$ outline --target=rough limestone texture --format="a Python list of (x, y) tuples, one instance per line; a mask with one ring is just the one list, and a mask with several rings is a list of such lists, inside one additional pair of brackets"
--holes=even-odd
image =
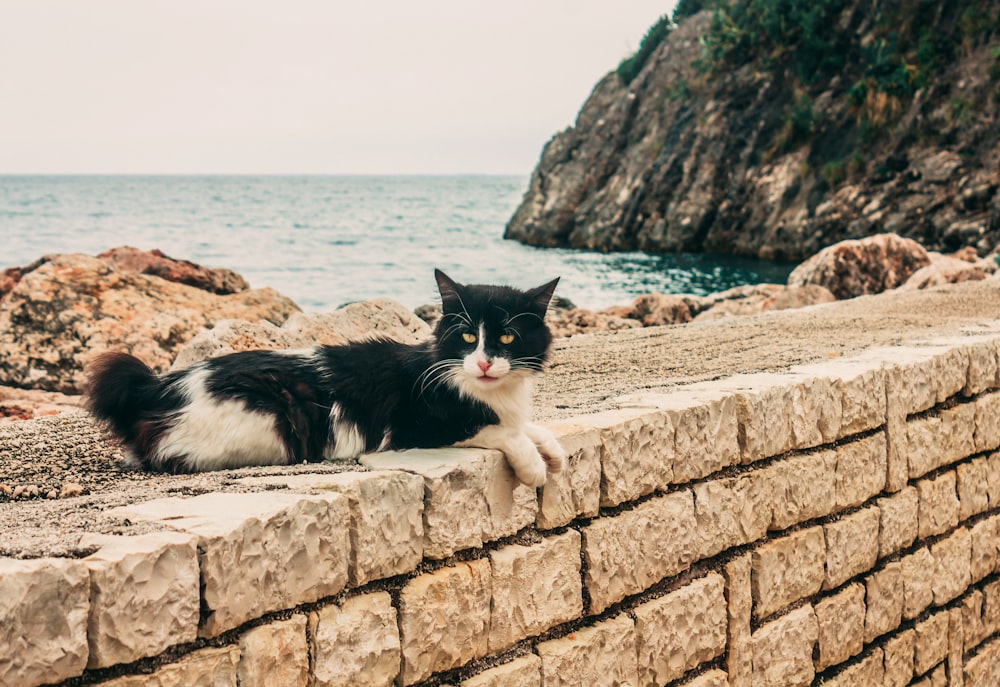
[(866, 596), (866, 609), (864, 633), (864, 643), (870, 643), (876, 638), (897, 628), (901, 624), (903, 610), (904, 594), (903, 568), (900, 562), (896, 561), (888, 564), (882, 569), (865, 578)]
[(947, 657), (949, 646), (949, 633), (950, 611), (944, 610), (938, 612), (915, 624), (914, 663), (915, 674), (922, 675)]
[(492, 612), (490, 624), (489, 649), (491, 653), (503, 650), (516, 642), (583, 615), (583, 604), (580, 571), (580, 557), (581, 535), (575, 530), (570, 530), (563, 534), (545, 539), (540, 543), (529, 546), (512, 544), (491, 552), (489, 556), (492, 574)]
[(868, 507), (825, 525), (824, 530), (827, 548), (826, 561), (826, 577), (823, 589), (833, 589), (853, 577), (872, 568), (878, 558), (879, 512), (878, 507)]
[(745, 464), (780, 454), (794, 448), (793, 421), (800, 409), (795, 406), (795, 375), (762, 373), (736, 375), (720, 382), (703, 385), (695, 385), (696, 388), (718, 389), (734, 393), (737, 403), (737, 415), (741, 430), (740, 437), (741, 461)]
[(769, 479), (774, 475), (767, 471), (753, 472), (734, 477), (711, 480), (695, 484), (693, 488), (697, 526), (696, 544), (699, 558), (709, 557), (727, 549), (755, 541), (764, 536), (772, 520), (772, 481), (780, 486), (780, 467), (776, 472), (778, 479)]
[(575, 421), (583, 427), (599, 431), (603, 447), (602, 458), (601, 506), (615, 506), (667, 487), (673, 481), (674, 431), (669, 413), (648, 408), (625, 408), (617, 410), (579, 417)]
[(998, 553), (997, 546), (1000, 541), (1000, 517), (994, 516), (976, 523), (970, 530), (971, 543), (970, 574), (972, 583), (979, 582), (997, 569)]
[(479, 560), (461, 563), (413, 578), (401, 590), (399, 599), (399, 623), (402, 658), (401, 683), (407, 685), (423, 680), (435, 672), (450, 669), (487, 654), (490, 620), (491, 582), (489, 560)]
[(751, 647), (752, 594), (751, 589), (751, 577), (752, 563), (750, 554), (744, 554), (728, 562), (724, 568), (727, 605), (727, 643), (729, 647), (726, 666), (730, 682), (735, 685), (749, 684), (752, 677), (753, 659)]
[(424, 483), (420, 476), (399, 471), (382, 470), (369, 472), (348, 472), (324, 474), (305, 474), (243, 479), (241, 483), (256, 484), (282, 484), (297, 490), (307, 489), (339, 492), (347, 498), (350, 511), (350, 548), (349, 579), (351, 586), (360, 586), (374, 580), (411, 572), (423, 558), (423, 519)]
[(991, 687), (1000, 684), (1000, 639), (995, 639), (981, 649), (977, 655), (966, 661), (964, 667), (964, 687)]
[(100, 546), (98, 551), (83, 559), (90, 573), (90, 613), (88, 625), (89, 668), (106, 667), (156, 655), (173, 645), (194, 641), (197, 637), (199, 618), (199, 568), (195, 536), (176, 532), (157, 532), (134, 537), (87, 535), (81, 541), (81, 547)]
[(487, 670), (461, 682), (459, 687), (541, 687), (541, 658), (534, 654), (530, 654)]
[(884, 687), (904, 687), (909, 684), (913, 675), (914, 650), (915, 632), (911, 628), (889, 638), (883, 646), (884, 660)]
[(862, 651), (865, 619), (865, 588), (859, 584), (852, 584), (836, 594), (822, 599), (814, 605), (818, 628), (818, 655), (815, 661), (815, 669), (820, 672), (830, 666), (841, 663)]
[(49, 255), (44, 264), (24, 275), (0, 306), (0, 384), (79, 394), (85, 381), (84, 366), (95, 354), (113, 349), (130, 351), (160, 373), (166, 370), (178, 349), (205, 326), (226, 318), (270, 321), (279, 325), (298, 309), (293, 302), (270, 289), (255, 289), (222, 296), (154, 276), (122, 272), (106, 262), (86, 255)]
[[(388, 593), (380, 591), (351, 598), (338, 605), (327, 606), (310, 615), (313, 667), (316, 687), (345, 687), (364, 684), (368, 687), (387, 687), (393, 683), (399, 671), (401, 651), (396, 612)], [(270, 684), (286, 684), (276, 680)]]
[(138, 521), (156, 522), (198, 536), (202, 599), (206, 612), (200, 632), (202, 636), (212, 637), (268, 612), (295, 607), (339, 592), (346, 585), (349, 553), (348, 529), (349, 517), (347, 498), (335, 493), (313, 496), (265, 492), (261, 493), (211, 493), (191, 498), (166, 498), (113, 510), (111, 515)]
[(87, 566), (80, 561), (48, 558), (27, 560), (0, 558), (0, 643), (0, 684), (28, 687), (58, 682), (82, 673), (88, 661), (87, 629), (90, 587)]
[(422, 476), (424, 483), (424, 556), (435, 559), (443, 559), (462, 549), (479, 547), (485, 542), (512, 535), (535, 521), (538, 509), (535, 489), (527, 487), (519, 482), (501, 452), (474, 448), (446, 448), (377, 453), (362, 457), (362, 464), (377, 470), (398, 470)]
[(639, 677), (641, 684), (664, 684), (679, 677), (702, 663), (722, 654), (726, 648), (727, 616), (723, 577), (710, 572), (707, 576), (669, 594), (636, 607), (634, 611)]
[(975, 403), (975, 413), (976, 423), (974, 435), (975, 451), (980, 452), (1000, 448), (1000, 393), (992, 393), (981, 396)]
[(837, 452), (830, 450), (822, 450), (792, 457), (786, 460), (778, 461), (764, 470), (765, 477), (771, 484), (770, 492), (772, 509), (771, 529), (783, 530), (801, 522), (830, 514), (836, 507)]
[(255, 627), (240, 635), (240, 658), (237, 668), (238, 683), (240, 687), (268, 687), (273, 684), (285, 687), (308, 687), (310, 678), (309, 663), (310, 654), (306, 635), (307, 617), (301, 614), (295, 614), (290, 618)]
[(933, 602), (932, 584), (936, 566), (934, 559), (928, 548), (923, 547), (901, 558), (900, 562), (903, 567), (904, 589), (904, 607), (903, 612), (904, 618), (911, 619), (917, 616)]
[(911, 545), (916, 539), (918, 527), (919, 494), (915, 487), (906, 487), (892, 496), (877, 499), (876, 503), (880, 513), (879, 544), (879, 558), (887, 557)]
[(919, 477), (942, 466), (948, 465), (974, 453), (975, 449), (974, 433), (975, 429), (976, 403), (963, 403), (951, 408), (942, 409), (934, 415), (916, 418), (907, 422), (909, 478)]
[(793, 414), (791, 418), (791, 429), (794, 448), (805, 449), (834, 441), (840, 437), (843, 417), (843, 406), (842, 395), (835, 382), (828, 374), (829, 370), (828, 362), (813, 365), (793, 367), (791, 371), (796, 377), (796, 382), (792, 389), (792, 398)]
[(956, 473), (958, 497), (960, 505), (959, 518), (962, 521), (985, 511), (989, 508), (989, 492), (988, 488), (989, 472), (989, 466), (986, 458), (978, 458), (970, 462), (961, 464), (956, 467)]
[(636, 658), (636, 643), (633, 621), (624, 614), (582, 629), (564, 637), (539, 643), (535, 650), (542, 660), (542, 684), (546, 687), (578, 687), (582, 685), (606, 686), (617, 685), (639, 685)]
[(695, 521), (694, 507), (691, 491), (681, 491), (648, 500), (632, 509), (611, 517), (599, 518), (583, 529), (584, 543), (583, 549), (587, 568), (584, 581), (591, 598), (590, 613), (598, 613), (631, 594), (639, 593), (664, 577), (682, 572), (694, 559)]
[(729, 687), (730, 683), (727, 675), (723, 670), (712, 670), (708, 671), (689, 681), (684, 683), (684, 687)]
[(953, 529), (959, 523), (960, 505), (956, 489), (956, 477), (954, 471), (948, 471), (932, 479), (919, 480), (916, 485), (920, 499), (918, 517), (918, 536), (924, 538), (942, 534)]
[(822, 527), (811, 527), (774, 540), (761, 546), (753, 552), (752, 586), (755, 605), (755, 614), (758, 619), (766, 617), (789, 604), (818, 592), (821, 588), (825, 578), (826, 546)]
[(812, 606), (806, 605), (760, 627), (751, 638), (753, 658), (753, 685), (764, 687), (803, 687), (810, 684), (814, 676), (813, 650), (818, 638), (818, 625)]
[(969, 337), (965, 340), (969, 356), (969, 367), (966, 385), (962, 390), (962, 394), (966, 396), (973, 396), (1000, 385), (1000, 337), (993, 335), (984, 335), (977, 337)]
[(554, 434), (568, 455), (567, 468), (558, 473), (549, 474), (540, 496), (536, 525), (543, 530), (568, 525), (575, 517), (593, 517), (598, 514), (600, 502), (601, 464), (602, 449), (599, 431), (573, 425), (550, 425), (546, 426)]
[(934, 605), (943, 605), (956, 598), (964, 592), (971, 583), (971, 535), (965, 527), (961, 527), (930, 547), (931, 554), (935, 561), (935, 566), (932, 585), (933, 601)]
[(847, 667), (833, 677), (823, 681), (824, 687), (854, 687), (883, 685), (884, 675), (884, 666), (883, 649), (877, 647), (859, 661)]
[(237, 667), (240, 657), (240, 650), (238, 646), (227, 646), (219, 648), (205, 648), (186, 655), (176, 662), (160, 666), (150, 674), (123, 677), (99, 683), (100, 687), (190, 687), (194, 686), (219, 687), (237, 687)]
[(859, 505), (881, 492), (885, 486), (887, 471), (887, 446), (885, 433), (879, 432), (866, 438), (841, 445), (837, 447), (836, 499), (838, 508), (846, 508)]

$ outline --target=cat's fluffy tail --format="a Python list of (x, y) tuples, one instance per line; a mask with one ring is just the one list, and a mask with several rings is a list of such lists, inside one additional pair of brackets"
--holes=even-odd
[(97, 357), (89, 366), (85, 398), (86, 407), (97, 419), (102, 421), (131, 448), (143, 454), (141, 421), (157, 411), (163, 400), (163, 386), (161, 381), (146, 364), (134, 356), (121, 352), (108, 352)]

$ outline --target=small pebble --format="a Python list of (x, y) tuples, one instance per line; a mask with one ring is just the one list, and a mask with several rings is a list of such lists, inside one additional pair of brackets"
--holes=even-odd
[(62, 486), (59, 495), (60, 498), (64, 498), (82, 495), (85, 491), (84, 487), (78, 483), (70, 482), (65, 482)]
[(56, 499), (59, 497), (59, 493), (54, 489), (50, 489), (46, 494), (46, 498), (51, 499)]

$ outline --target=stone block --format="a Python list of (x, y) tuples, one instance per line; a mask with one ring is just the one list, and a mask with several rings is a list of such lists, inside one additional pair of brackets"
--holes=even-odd
[(883, 685), (884, 675), (884, 664), (883, 649), (875, 648), (859, 661), (847, 667), (834, 676), (823, 680), (823, 687), (870, 687)]
[(752, 608), (751, 575), (752, 563), (750, 554), (743, 554), (726, 563), (724, 570), (727, 607), (727, 644), (729, 648), (726, 666), (730, 683), (734, 685), (742, 685), (749, 684), (752, 678), (751, 624)]
[(864, 642), (865, 620), (865, 588), (860, 584), (851, 584), (841, 591), (815, 603), (814, 607), (818, 630), (818, 650), (815, 662), (815, 671), (822, 671), (830, 666), (839, 664), (862, 651)]
[(985, 631), (991, 634), (1000, 630), (1000, 582), (996, 581), (984, 585), (982, 589), (983, 595), (983, 622)]
[(638, 606), (634, 610), (639, 679), (640, 683), (661, 685), (678, 678), (702, 663), (721, 655), (726, 649), (727, 615), (723, 577), (716, 573), (710, 573), (704, 577), (664, 596)]
[(950, 612), (946, 610), (942, 610), (915, 624), (914, 661), (914, 672), (918, 675), (922, 675), (946, 658), (949, 650), (949, 634)]
[(998, 557), (998, 543), (1000, 543), (1000, 517), (993, 516), (975, 524), (970, 530), (971, 542), (971, 554), (970, 567), (971, 583), (979, 582), (997, 569)]
[(912, 629), (908, 629), (888, 639), (883, 646), (884, 662), (884, 670), (883, 687), (904, 687), (909, 684), (913, 676), (914, 652), (915, 633)]
[(486, 670), (461, 682), (459, 687), (541, 687), (541, 659), (536, 655), (530, 654)]
[(817, 620), (812, 606), (806, 605), (763, 625), (751, 637), (751, 647), (753, 658), (753, 669), (752, 684), (756, 687), (803, 687), (811, 684), (814, 676), (813, 650), (818, 638)]
[[(388, 687), (393, 684), (400, 669), (401, 646), (397, 622), (397, 614), (388, 593), (381, 591), (349, 598), (340, 605), (330, 605), (310, 614), (314, 681), (315, 687), (345, 687), (363, 684), (367, 687)], [(428, 611), (432, 603), (425, 597), (416, 602), (422, 606), (417, 613)], [(469, 600), (460, 593), (470, 591), (462, 587), (456, 597), (456, 605), (462, 605)], [(430, 623), (426, 628), (429, 634), (440, 632), (440, 627)], [(439, 599), (440, 613), (447, 614), (450, 610), (443, 607), (446, 602)], [(419, 638), (411, 641), (409, 648), (413, 651), (419, 644)], [(267, 684), (288, 684), (277, 679)], [(457, 631), (467, 630), (469, 626), (456, 626)], [(406, 598), (412, 604), (412, 595)], [(432, 646), (431, 653), (438, 649)]]
[(398, 470), (422, 476), (424, 482), (423, 553), (427, 558), (444, 559), (460, 550), (480, 547), (483, 543), (511, 535), (534, 522), (538, 508), (536, 490), (520, 483), (501, 452), (475, 448), (443, 448), (369, 454), (360, 458), (363, 464), (376, 470)]
[(742, 463), (749, 463), (784, 453), (794, 447), (792, 424), (796, 411), (794, 402), (796, 375), (786, 374), (759, 373), (736, 375), (713, 384), (714, 388), (728, 391), (735, 396), (737, 404), (737, 416), (741, 432), (739, 436)]
[(207, 648), (195, 651), (180, 658), (177, 662), (161, 665), (149, 674), (140, 674), (122, 677), (99, 683), (99, 687), (189, 687), (193, 686), (230, 687), (237, 687), (237, 667), (240, 656), (239, 646), (226, 646), (218, 648)]
[(942, 663), (929, 672), (923, 679), (915, 681), (910, 685), (913, 687), (950, 687), (945, 665)]
[(989, 634), (983, 621), (983, 593), (976, 589), (972, 589), (962, 600), (961, 615), (963, 630), (963, 651), (969, 652), (981, 643)]
[(989, 495), (988, 490), (989, 468), (986, 458), (978, 458), (968, 463), (959, 464), (956, 468), (957, 491), (960, 505), (959, 518), (962, 521), (989, 509)]
[(88, 657), (87, 633), (90, 585), (88, 569), (82, 561), (46, 558), (25, 560), (0, 558), (0, 643), (0, 684), (22, 687), (29, 687), (58, 682), (81, 674), (87, 665)]
[(818, 592), (822, 586), (825, 576), (826, 547), (822, 527), (817, 526), (796, 532), (763, 544), (752, 553), (752, 587), (756, 618), (763, 618), (794, 602)]
[(972, 396), (997, 386), (1000, 379), (998, 372), (998, 347), (1000, 347), (1000, 338), (993, 335), (983, 335), (967, 339), (966, 345), (969, 357), (969, 367), (966, 385), (962, 390), (963, 395)]
[(1000, 507), (1000, 451), (987, 455), (987, 489), (989, 498), (990, 508), (996, 508)]
[(593, 517), (597, 515), (600, 506), (601, 464), (602, 449), (600, 435), (596, 429), (588, 429), (571, 425), (547, 425), (568, 454), (567, 468), (558, 473), (551, 473), (541, 490), (536, 526), (544, 530), (567, 525), (578, 517)]
[(881, 498), (876, 501), (880, 514), (879, 545), (879, 558), (887, 557), (911, 545), (916, 539), (918, 528), (919, 494), (915, 487), (906, 487), (892, 496)]
[(949, 647), (947, 661), (948, 671), (950, 675), (952, 684), (960, 684), (964, 654), (964, 638), (961, 608), (952, 608), (949, 612), (949, 626), (948, 635)]
[(981, 452), (994, 450), (1000, 447), (1000, 391), (980, 396), (974, 403), (975, 409), (974, 446), (975, 452)]
[(877, 507), (871, 506), (829, 523), (823, 526), (826, 543), (826, 577), (824, 583), (824, 589), (833, 589), (855, 576), (871, 569), (878, 558), (880, 513)]
[(636, 658), (636, 642), (633, 622), (627, 615), (620, 615), (610, 619), (582, 629), (564, 637), (538, 643), (535, 650), (542, 660), (542, 684), (546, 687), (578, 687), (582, 685), (606, 686), (617, 685), (639, 685)]
[(829, 366), (826, 362), (818, 364), (799, 366), (792, 369), (794, 382), (791, 386), (792, 415), (790, 421), (793, 448), (800, 449), (810, 448), (835, 441), (840, 438), (843, 416), (843, 388), (828, 374)]
[(157, 655), (172, 645), (191, 642), (197, 638), (200, 600), (197, 537), (177, 532), (160, 532), (133, 537), (86, 535), (80, 542), (81, 547), (101, 546), (98, 551), (83, 559), (90, 573), (90, 610), (88, 626), (89, 668), (101, 668)]
[(697, 525), (697, 559), (706, 558), (731, 548), (758, 540), (765, 535), (772, 518), (772, 483), (765, 471), (759, 471), (728, 478), (715, 479), (695, 484), (692, 489), (694, 494)]
[(492, 611), (489, 636), (489, 652), (498, 652), (525, 638), (534, 636), (561, 623), (580, 617), (583, 611), (582, 589), (580, 571), (581, 536), (576, 530), (570, 530), (562, 534), (544, 539), (539, 543), (528, 546), (512, 544), (489, 553), (492, 583)]
[(793, 456), (777, 462), (762, 470), (762, 478), (769, 482), (772, 505), (771, 529), (782, 530), (810, 519), (826, 516), (836, 509), (837, 455), (832, 449)]
[(868, 644), (878, 637), (896, 629), (901, 624), (904, 600), (904, 591), (903, 568), (899, 561), (889, 563), (881, 570), (870, 575), (865, 579), (866, 595), (866, 608), (864, 642)]
[(433, 673), (457, 667), (487, 654), (490, 618), (491, 585), (489, 560), (482, 559), (469, 562), (464, 562), (413, 578), (400, 590), (399, 605), (399, 626), (402, 657), (401, 684), (405, 686), (424, 680)]
[(995, 687), (1000, 684), (1000, 639), (994, 639), (980, 650), (976, 655), (965, 662), (964, 669), (964, 687)]
[(912, 480), (940, 467), (948, 465), (975, 453), (975, 443), (974, 439), (976, 403), (965, 403), (941, 410), (935, 414), (910, 420), (907, 425), (908, 446), (907, 451), (909, 476)]
[(237, 667), (238, 687), (268, 687), (275, 684), (284, 687), (307, 687), (310, 683), (309, 659), (310, 653), (306, 636), (307, 617), (297, 613), (290, 618), (255, 627), (240, 635), (240, 658)]
[(919, 480), (916, 485), (919, 496), (918, 523), (918, 535), (921, 539), (945, 533), (955, 528), (959, 522), (960, 506), (956, 485), (956, 475), (954, 471), (948, 471), (932, 479)]
[(935, 562), (934, 576), (932, 585), (933, 601), (934, 605), (943, 605), (961, 595), (971, 583), (971, 535), (963, 526), (930, 547), (931, 554)]
[(726, 467), (737, 464), (740, 460), (740, 450), (738, 440), (737, 400), (734, 395), (721, 391), (692, 391), (685, 389), (666, 394), (637, 394), (622, 398), (622, 407), (649, 407), (666, 413), (674, 433), (673, 472), (672, 479), (673, 483), (684, 483), (705, 477)]
[(933, 601), (932, 584), (936, 566), (929, 549), (923, 547), (901, 558), (900, 562), (903, 567), (904, 602), (903, 615), (905, 619), (912, 619), (921, 614)]
[(885, 434), (881, 431), (865, 438), (840, 445), (836, 449), (837, 458), (836, 481), (836, 500), (838, 509), (846, 508), (860, 505), (881, 492), (885, 488), (887, 471), (887, 452)]
[(423, 547), (423, 521), (424, 483), (420, 476), (401, 471), (379, 470), (380, 471), (304, 474), (247, 478), (239, 481), (254, 484), (265, 483), (282, 484), (295, 490), (334, 491), (347, 497), (350, 513), (350, 544), (349, 581), (352, 586), (360, 586), (374, 580), (411, 572), (422, 559)]
[(584, 544), (583, 548), (587, 567), (584, 581), (590, 595), (590, 613), (598, 613), (629, 595), (641, 592), (657, 581), (685, 570), (695, 558), (695, 540), (696, 532), (694, 506), (691, 492), (685, 490), (653, 498), (615, 516), (596, 519), (583, 529)]
[(821, 363), (824, 375), (832, 380), (836, 391), (840, 398), (841, 412), (841, 424), (838, 438), (845, 437), (870, 430), (883, 425), (886, 420), (886, 375), (883, 363), (860, 356), (855, 358), (831, 360)]
[(197, 536), (204, 611), (199, 635), (211, 637), (270, 612), (295, 607), (339, 592), (346, 585), (349, 555), (348, 527), (349, 517), (347, 498), (339, 494), (312, 495), (262, 492), (258, 493), (211, 493), (189, 498), (171, 497), (116, 509), (111, 514), (137, 521), (155, 522)]
[(730, 684), (727, 675), (724, 671), (714, 669), (705, 672), (689, 681), (683, 684), (683, 687), (729, 687)]
[(615, 506), (667, 487), (672, 482), (674, 455), (674, 431), (669, 414), (650, 408), (627, 408), (574, 418), (574, 422), (584, 428), (598, 430), (603, 448), (602, 453), (601, 506)]

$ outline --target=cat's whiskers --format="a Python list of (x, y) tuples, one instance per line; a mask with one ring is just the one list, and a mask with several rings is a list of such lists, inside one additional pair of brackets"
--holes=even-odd
[(430, 366), (419, 375), (414, 384), (415, 388), (419, 383), (420, 387), (417, 396), (420, 397), (429, 389), (441, 383), (450, 374), (454, 374), (456, 365), (461, 365), (461, 360), (457, 359), (444, 359)]

